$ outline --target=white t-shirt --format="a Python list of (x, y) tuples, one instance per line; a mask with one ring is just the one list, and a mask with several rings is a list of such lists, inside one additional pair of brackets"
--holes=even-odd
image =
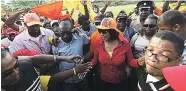
[(149, 44), (149, 40), (144, 36), (138, 36), (137, 40), (135, 41), (134, 46), (135, 49), (134, 54), (135, 58), (138, 58), (143, 56), (145, 52), (146, 51), (144, 51), (146, 46)]

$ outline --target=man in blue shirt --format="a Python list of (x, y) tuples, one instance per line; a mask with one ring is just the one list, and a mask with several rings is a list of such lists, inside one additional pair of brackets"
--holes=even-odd
[[(73, 29), (71, 22), (68, 21), (68, 20), (64, 20), (60, 22), (59, 27), (60, 36), (59, 43), (55, 46), (57, 47), (53, 47), (53, 54), (63, 56), (67, 55), (71, 56), (69, 55), (78, 55), (83, 56), (83, 46), (89, 43), (89, 40), (86, 34), (79, 34), (77, 31), (76, 33), (72, 31), (72, 27)], [(79, 79), (78, 75), (76, 75), (66, 80), (65, 81), (63, 85), (65, 91), (88, 91), (88, 87), (85, 79)], [(64, 62), (60, 62), (59, 65), (59, 70), (62, 71), (68, 70), (73, 68), (77, 65), (74, 63)]]
[(127, 26), (126, 22), (127, 24), (127, 19), (128, 19), (127, 15), (124, 11), (120, 11), (117, 17), (116, 18), (117, 23), (117, 27), (122, 33), (123, 31), (124, 36), (126, 37), (128, 41), (130, 41), (132, 37), (136, 32), (135, 29), (129, 26)]

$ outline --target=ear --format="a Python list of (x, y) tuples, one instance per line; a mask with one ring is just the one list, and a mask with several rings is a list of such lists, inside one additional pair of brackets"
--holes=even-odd
[(177, 65), (183, 64), (182, 63), (184, 56), (180, 56), (177, 61), (178, 64)]
[(181, 26), (179, 24), (175, 24), (173, 28), (173, 31), (174, 29), (177, 33), (179, 31)]

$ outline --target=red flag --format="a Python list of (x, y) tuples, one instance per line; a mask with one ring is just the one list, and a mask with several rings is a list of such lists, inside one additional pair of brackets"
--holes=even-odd
[(61, 10), (62, 12), (63, 2), (62, 1), (58, 1), (56, 2), (42, 5), (32, 8), (32, 12), (33, 11), (41, 15), (51, 19), (62, 19), (67, 17), (69, 15), (62, 15)]

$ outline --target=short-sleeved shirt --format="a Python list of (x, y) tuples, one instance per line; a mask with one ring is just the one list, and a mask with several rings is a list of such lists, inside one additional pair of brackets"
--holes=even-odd
[[(53, 49), (53, 54), (63, 56), (69, 56), (78, 55), (83, 56), (83, 47), (84, 45), (89, 43), (89, 39), (87, 39), (87, 37), (80, 35), (76, 35), (74, 34), (71, 42), (69, 43), (67, 43), (62, 40), (61, 41), (57, 46), (58, 47), (54, 47), (53, 45), (52, 51)], [(59, 67), (60, 71), (63, 71), (71, 69), (75, 67), (76, 66), (75, 63), (70, 63), (63, 61), (62, 61), (59, 63)], [(80, 81), (82, 81), (77, 77), (79, 76), (74, 76), (64, 81), (67, 83), (76, 83)]]
[(139, 35), (137, 38), (137, 39), (134, 44), (134, 49), (133, 53), (135, 58), (139, 58), (145, 55), (145, 47), (148, 46), (149, 42), (149, 40), (144, 36)]
[(80, 29), (79, 33), (82, 34), (86, 34), (89, 38), (96, 30), (96, 26), (94, 24), (90, 23), (90, 31), (85, 31), (82, 29)]
[(129, 42), (132, 38), (132, 37), (136, 32), (137, 31), (133, 28), (129, 26), (128, 25), (125, 29), (125, 31), (123, 33), (124, 35), (127, 39)]
[(9, 49), (12, 54), (17, 51), (21, 49), (36, 50), (40, 51), (40, 54), (47, 54), (49, 53), (51, 49), (51, 45), (49, 41), (49, 37), (51, 37), (51, 35), (54, 39), (55, 35), (54, 32), (48, 29), (47, 29), (40, 27), (41, 34), (39, 36), (35, 38), (36, 37), (31, 37), (28, 32), (28, 30), (25, 30), (15, 37), (12, 44), (11, 44)]
[(20, 80), (14, 85), (6, 86), (2, 86), (3, 89), (5, 89), (5, 91), (43, 91), (41, 87), (40, 81), (41, 82), (39, 77), (34, 68), (31, 62), (26, 62), (26, 61), (24, 62), (19, 62), (19, 66)]

